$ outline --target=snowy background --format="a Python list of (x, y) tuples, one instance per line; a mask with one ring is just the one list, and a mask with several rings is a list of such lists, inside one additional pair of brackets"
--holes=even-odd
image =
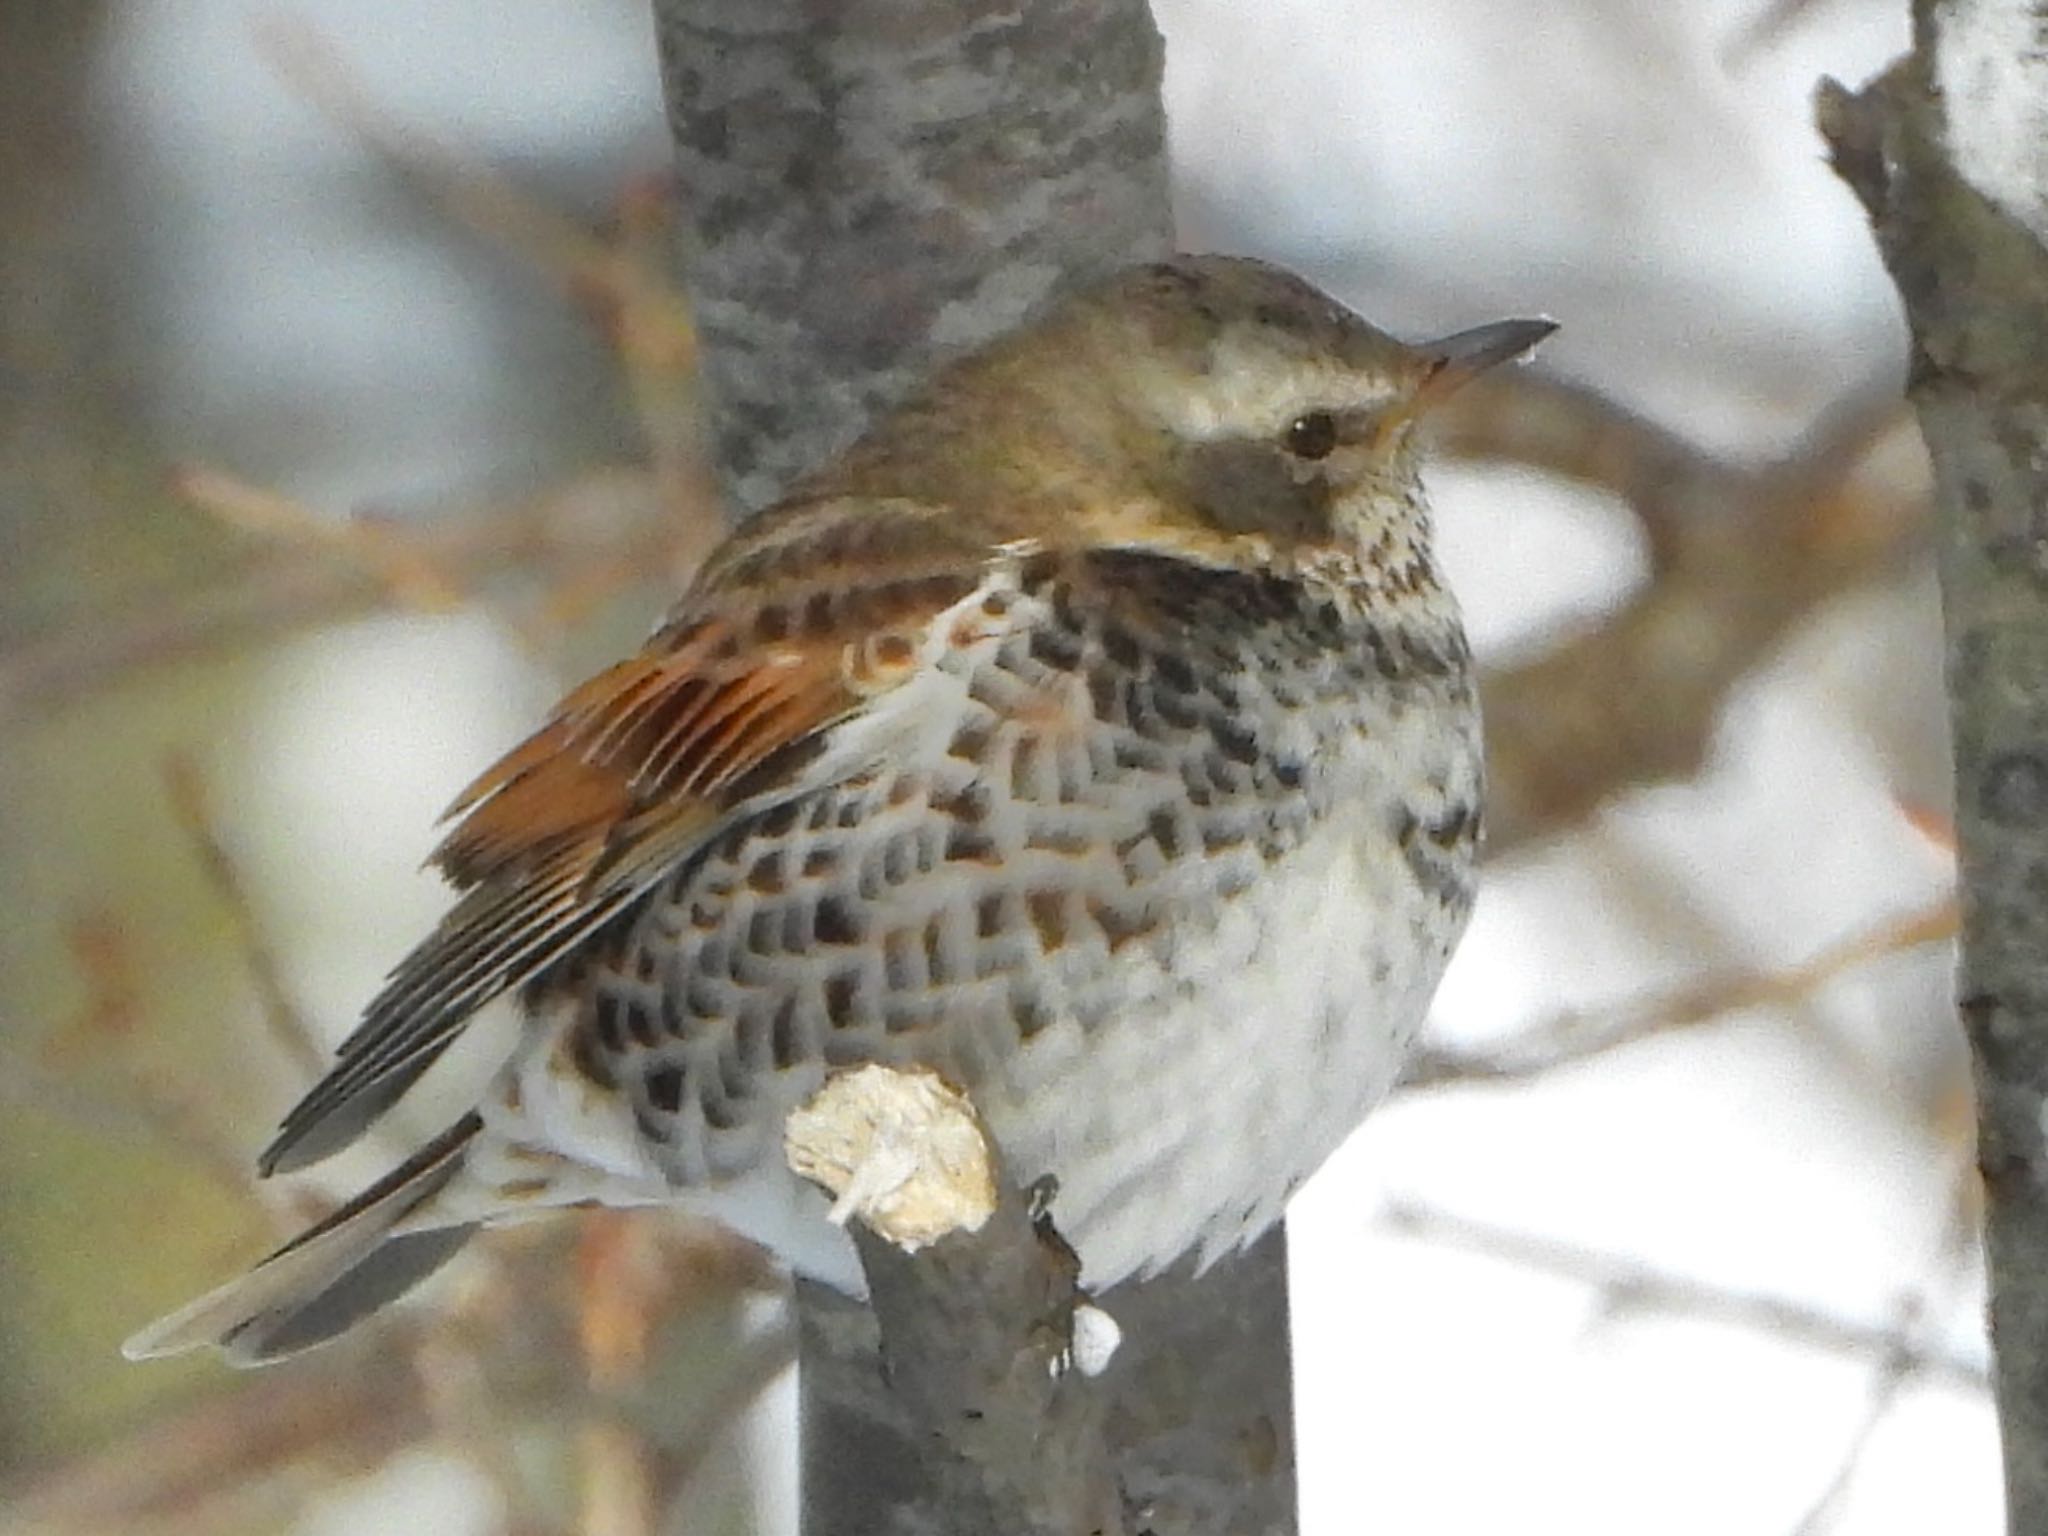
[[(1934, 942), (1521, 1084), (1414, 1092), (1386, 1107), (1298, 1199), (1291, 1222), (1305, 1532), (1849, 1535), (2000, 1530), (1995, 1427), (1982, 1384), (1981, 1283), (1968, 1230), (1966, 1066), (1947, 1013), (1949, 949)], [(1186, 243), (1276, 257), (1310, 273), (1391, 330), (1421, 335), (1532, 311), (1564, 323), (1541, 363), (1735, 460), (1791, 446), (1830, 406), (1884, 386), (1901, 368), (1903, 330), (1858, 209), (1824, 165), (1807, 103), (1821, 72), (1860, 82), (1906, 45), (1904, 0), (1824, 0), (1775, 22), (1762, 1), (1496, 0), (1155, 0), (1169, 44), (1169, 98)], [(144, 428), (169, 458), (220, 465), (325, 510), (409, 514), (528, 492), (638, 452), (606, 346), (531, 264), (454, 225), (267, 61), (262, 30), (284, 15), (317, 26), (380, 112), (511, 178), (536, 200), (593, 223), (666, 161), (649, 21), (634, 2), (306, 0), (281, 13), (234, 0), (131, 0), (115, 9), (97, 76), (101, 152), (123, 186), (120, 252)], [(1735, 695), (1698, 779), (1625, 797), (1585, 829), (1497, 864), (1437, 1012), (1444, 1042), (1478, 1049), (1569, 1014), (1634, 1004), (1713, 978), (1772, 977), (1941, 902), (1949, 884), (1936, 608), (1925, 571), (1837, 602)], [(489, 609), (335, 623), (273, 646), (245, 667), (227, 701), (164, 732), (206, 760), (220, 823), (304, 1012), (332, 1037), (444, 898), (416, 869), (448, 792), (519, 731), (560, 683)], [(1619, 505), (1523, 474), (1458, 470), (1437, 481), (1447, 558), (1486, 656), (1520, 654), (1614, 606), (1645, 574), (1640, 532)], [(294, 1531), (504, 1530), (498, 1484), (441, 1440), (298, 1499)], [(179, 1290), (136, 1265), (116, 1308), (63, 1312), (55, 1334), (94, 1360)], [(290, 1089), (281, 1060), (218, 1056), (245, 1151)], [(107, 856), (53, 854), (8, 875), (46, 918), (104, 882)], [(766, 1468), (786, 1445), (787, 1383), (765, 1398), (746, 1441)], [(30, 1316), (59, 1316), (27, 1265), (0, 1270)], [(89, 771), (53, 751), (21, 770), (31, 782)], [(5, 1169), (25, 1209), (46, 1163)], [(216, 1273), (256, 1250), (213, 1242)], [(789, 1509), (771, 1492), (759, 1504), (765, 1530)], [(54, 1380), (25, 1354), (17, 1382)]]

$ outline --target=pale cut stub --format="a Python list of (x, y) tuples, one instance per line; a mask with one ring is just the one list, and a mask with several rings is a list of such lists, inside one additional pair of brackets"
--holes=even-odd
[(931, 1071), (867, 1065), (837, 1074), (807, 1103), (788, 1115), (783, 1142), (791, 1170), (825, 1188), (836, 1198), (829, 1217), (838, 1226), (855, 1217), (906, 1252), (913, 1253), (953, 1233), (979, 1231), (995, 1208), (997, 1189), (987, 1141), (970, 1102)]

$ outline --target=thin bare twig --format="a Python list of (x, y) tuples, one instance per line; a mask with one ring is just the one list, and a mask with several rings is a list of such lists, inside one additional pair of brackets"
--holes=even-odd
[(1822, 5), (1827, 0), (1771, 0), (1757, 14), (1740, 25), (1719, 49), (1719, 59), (1723, 68), (1733, 71), (1742, 69)]
[(1629, 1256), (1602, 1252), (1561, 1240), (1478, 1222), (1422, 1204), (1396, 1201), (1385, 1207), (1380, 1219), (1387, 1228), (1427, 1243), (1493, 1257), (1524, 1268), (1580, 1282), (1599, 1293), (1605, 1313), (1671, 1312), (1732, 1324), (1833, 1353), (1860, 1356), (1897, 1354), (1906, 1370), (1980, 1389), (1989, 1385), (1984, 1364), (1901, 1330), (1895, 1320), (1874, 1325), (1840, 1317), (1791, 1299), (1725, 1289), (1693, 1277), (1670, 1273)]
[[(194, 1165), (225, 1187), (245, 1195), (249, 1183), (239, 1155), (222, 1134), (211, 1105), (130, 1072), (109, 1084), (109, 1069), (129, 1066), (124, 1049), (143, 1021), (148, 988), (122, 927), (105, 914), (93, 913), (74, 920), (67, 937), (86, 995), (84, 1006), (42, 1037), (33, 1050), (13, 1048), (0, 1029), (0, 1101), (48, 1113), (88, 1131), (152, 1144)], [(86, 1063), (94, 1069), (90, 1079), (77, 1070)]]
[(0, 1536), (67, 1536), (176, 1527), (198, 1506), (218, 1516), (218, 1502), (255, 1488), (286, 1467), (314, 1460), (327, 1469), (372, 1466), (428, 1431), (417, 1393), (406, 1388), (403, 1330), (390, 1330), (349, 1348), (355, 1352), (351, 1370), (287, 1367), (237, 1379), (234, 1389), (196, 1400), (176, 1414), (150, 1421), (102, 1450), (73, 1460), (16, 1499), (0, 1501)]
[(46, 1113), (91, 1132), (157, 1149), (192, 1165), (226, 1188), (245, 1196), (250, 1188), (245, 1158), (218, 1135), (198, 1104), (177, 1101), (159, 1093), (84, 1087), (69, 1074), (53, 1070), (26, 1053), (12, 1049), (0, 1037), (0, 1101), (18, 1110)]
[(1531, 658), (1488, 668), (1481, 681), (1488, 720), (1489, 848), (1496, 856), (1576, 825), (1622, 790), (1690, 777), (1704, 761), (1724, 700), (1803, 620), (1832, 598), (1900, 569), (1924, 541), (1927, 467), (1895, 402), (1852, 399), (1819, 426), (1799, 450), (1761, 466), (1726, 463), (1588, 390), (1523, 376), (1470, 392), (1436, 424), (1440, 442), (1452, 455), (1523, 463), (1622, 496), (1640, 520), (1651, 543), (1653, 578), (1618, 610)]
[[(79, 616), (72, 624), (31, 638), (0, 655), (0, 725), (11, 725), (70, 703), (152, 668), (245, 644), (255, 639), (391, 605), (390, 587), (355, 560), (337, 560), (330, 549), (293, 544), (271, 550), (259, 564), (228, 569), (172, 601)], [(402, 536), (418, 543), (423, 558), (466, 589), (513, 575), (563, 580), (600, 563), (634, 569), (644, 581), (677, 572), (703, 538), (696, 524), (719, 518), (711, 506), (680, 515), (659, 504), (644, 470), (601, 470), (524, 502), (458, 511)]]
[(646, 299), (649, 319), (659, 314), (663, 324), (647, 326), (646, 335), (661, 331), (664, 352), (687, 367), (694, 354), (694, 337), (680, 290), (658, 266), (605, 243), (595, 233), (524, 193), (508, 178), (439, 141), (418, 126), (403, 123), (375, 101), (352, 72), (342, 51), (327, 33), (302, 17), (273, 15), (255, 24), (257, 51), (289, 87), (398, 175), (410, 181), (455, 221), (530, 261), (572, 298), (596, 295), (623, 311)]
[(68, 628), (33, 637), (0, 658), (0, 723), (48, 709), (153, 665), (390, 602), (435, 610), (454, 606), (498, 573), (541, 573), (553, 579), (552, 596), (521, 635), (535, 645), (602, 596), (655, 576), (678, 580), (697, 565), (723, 527), (723, 510), (696, 446), (695, 339), (683, 296), (666, 269), (667, 202), (644, 184), (628, 189), (616, 240), (607, 241), (377, 109), (321, 34), (300, 22), (274, 19), (259, 34), (273, 65), (302, 93), (460, 221), (528, 259), (599, 318), (619, 357), (649, 446), (650, 470), (602, 472), (526, 504), (452, 517), (419, 532), (365, 520), (336, 520), (212, 467), (190, 467), (174, 473), (174, 488), (231, 525), (287, 540), (259, 565), (225, 571), (220, 581), (126, 613), (94, 611)]
[(97, 1056), (118, 1042), (132, 1039), (145, 1016), (145, 991), (128, 929), (106, 910), (83, 913), (66, 924), (66, 945), (88, 992), (84, 1007), (40, 1044), (40, 1056), (51, 1062), (78, 1055)]
[(170, 804), (233, 928), (236, 947), (259, 997), (259, 1015), (271, 1040), (308, 1082), (317, 1076), (326, 1064), (327, 1051), (290, 996), (282, 971), (233, 860), (212, 821), (203, 778), (194, 760), (175, 752), (163, 759), (162, 770)]
[(1945, 898), (1929, 907), (1857, 933), (1803, 962), (1780, 971), (1713, 978), (1672, 992), (1593, 1013), (1566, 1013), (1521, 1034), (1503, 1046), (1470, 1053), (1423, 1047), (1411, 1057), (1400, 1083), (1404, 1092), (1454, 1087), (1512, 1085), (1656, 1036), (1688, 1030), (1740, 1009), (1797, 1005), (1838, 977), (1871, 961), (1956, 937), (1959, 917), (1953, 898)]
[(274, 17), (258, 26), (258, 48), (288, 85), (431, 199), (452, 219), (531, 263), (596, 320), (613, 346), (626, 378), (663, 500), (676, 508), (716, 500), (698, 446), (696, 427), (696, 337), (686, 297), (671, 275), (667, 186), (649, 179), (630, 186), (620, 205), (618, 238), (608, 241), (524, 193), (509, 179), (438, 141), (414, 125), (402, 124), (371, 98), (329, 36), (301, 18)]
[(481, 1339), (444, 1312), (415, 1334), (410, 1361), (422, 1409), (438, 1442), (464, 1457), (490, 1481), (506, 1511), (518, 1510), (530, 1502), (532, 1487), (519, 1460), (508, 1426), (500, 1412)]
[(1836, 1526), (1848, 1491), (1876, 1433), (1916, 1371), (1908, 1345), (1919, 1337), (1966, 1267), (1976, 1243), (1980, 1202), (1976, 1199), (1977, 1177), (1974, 1166), (1966, 1160), (1959, 1170), (1937, 1256), (1936, 1271), (1922, 1288), (1903, 1298), (1894, 1315), (1896, 1339), (1879, 1357), (1868, 1389), (1864, 1409), (1829, 1480), (1804, 1511), (1792, 1536), (1823, 1536)]
[(461, 606), (467, 598), (454, 576), (431, 557), (426, 547), (397, 527), (370, 521), (330, 518), (278, 492), (253, 485), (221, 469), (202, 465), (174, 467), (171, 484), (177, 494), (231, 527), (269, 538), (327, 548), (358, 561), (383, 583), (397, 605), (432, 612), (449, 612)]

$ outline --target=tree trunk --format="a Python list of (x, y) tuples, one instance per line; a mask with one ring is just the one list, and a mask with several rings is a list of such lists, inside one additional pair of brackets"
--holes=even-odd
[[(700, 332), (712, 456), (740, 508), (754, 509), (851, 438), (940, 358), (1011, 328), (1062, 287), (1172, 248), (1160, 87), (1162, 46), (1143, 0), (654, 0), (687, 232), (687, 279)], [(1022, 1299), (1058, 1289), (1057, 1260), (1012, 1210), (962, 1249), (901, 1265), (865, 1243), (875, 1310), (801, 1285), (803, 1536), (1153, 1533), (1158, 1536), (1288, 1536), (1296, 1523), (1284, 1240), (1279, 1232), (1200, 1279), (1172, 1275), (1101, 1298), (1125, 1336), (1109, 1374), (1045, 1389), (1042, 1372), (1000, 1369), (1043, 1325)]]
[(1959, 998), (1975, 1066), (1995, 1391), (2004, 1444), (2009, 1530), (2019, 1536), (2048, 1531), (2048, 1092), (2048, 246), (2048, 0), (1916, 0), (1914, 50), (1858, 95), (1824, 81), (1817, 105), (1837, 169), (1867, 207), (1913, 331), (1909, 391), (1933, 462), (1954, 754), (1963, 928)]

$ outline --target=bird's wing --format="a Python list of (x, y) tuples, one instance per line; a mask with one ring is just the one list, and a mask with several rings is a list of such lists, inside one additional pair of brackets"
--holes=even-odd
[(449, 813), (460, 818), (433, 858), (463, 895), (428, 937), (398, 965), (323, 1079), (292, 1109), (258, 1163), (265, 1174), (302, 1167), (348, 1145), (425, 1071), (486, 1001), (534, 976), (628, 906), (735, 817), (802, 793), (860, 767), (828, 749), (838, 726), (863, 714), (926, 666), (934, 624), (978, 589), (998, 553), (961, 535), (929, 536), (942, 522), (933, 509), (912, 504), (839, 501), (772, 516), (727, 543), (674, 614), (639, 653), (587, 681), (561, 701), (546, 724), (462, 791)]

